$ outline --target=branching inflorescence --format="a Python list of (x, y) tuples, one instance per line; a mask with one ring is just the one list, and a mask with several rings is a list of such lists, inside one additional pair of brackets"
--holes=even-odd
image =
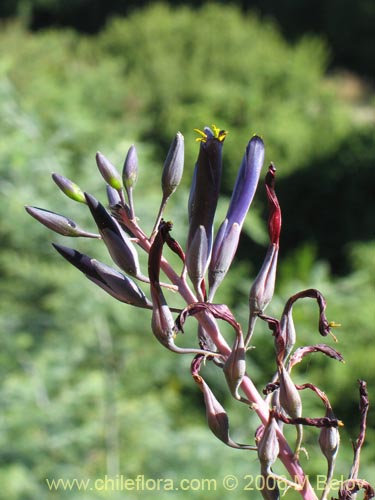
[[(278, 499), (280, 482), (298, 491), (305, 500), (316, 500), (317, 496), (299, 462), (299, 454), (302, 449), (304, 425), (320, 428), (319, 445), (327, 461), (327, 481), (321, 499), (327, 498), (339, 445), (339, 428), (342, 423), (336, 418), (327, 396), (313, 384), (294, 385), (291, 368), (312, 352), (318, 352), (339, 361), (343, 360), (340, 353), (324, 343), (294, 349), (296, 338), (292, 312), (295, 302), (306, 297), (316, 300), (319, 310), (318, 332), (326, 338), (336, 324), (327, 320), (325, 299), (317, 289), (307, 289), (288, 298), (280, 320), (266, 315), (265, 311), (274, 294), (281, 225), (281, 211), (275, 190), (276, 167), (271, 163), (264, 179), (269, 209), (268, 227), (269, 245), (263, 264), (249, 291), (249, 317), (246, 336), (228, 306), (214, 303), (215, 293), (225, 277), (235, 256), (242, 227), (257, 187), (264, 160), (264, 142), (255, 134), (248, 143), (238, 173), (226, 216), (215, 236), (214, 219), (219, 196), (222, 165), (222, 150), (227, 133), (214, 126), (198, 130), (200, 146), (188, 202), (188, 218), (189, 226), (185, 251), (171, 235), (172, 223), (162, 220), (164, 208), (181, 181), (184, 163), (184, 137), (178, 132), (172, 143), (164, 165), (161, 180), (162, 200), (153, 230), (148, 237), (139, 225), (135, 213), (133, 194), (138, 175), (138, 161), (135, 146), (129, 149), (121, 175), (106, 157), (98, 152), (96, 156), (97, 166), (107, 184), (109, 211), (91, 195), (83, 192), (76, 184), (59, 174), (51, 175), (56, 184), (71, 199), (87, 205), (98, 228), (98, 234), (87, 232), (67, 217), (39, 208), (26, 206), (27, 212), (50, 229), (65, 236), (102, 239), (113, 261), (122, 272), (71, 248), (54, 244), (55, 249), (89, 279), (119, 301), (152, 311), (151, 328), (157, 340), (169, 350), (179, 354), (195, 355), (190, 365), (192, 377), (203, 393), (208, 425), (214, 435), (228, 446), (257, 453), (260, 465), (260, 472), (264, 479), (262, 494), (265, 499)], [(212, 363), (223, 372), (231, 395), (259, 416), (261, 422), (252, 444), (238, 444), (230, 437), (228, 415), (200, 373), (203, 361)], [(257, 318), (267, 323), (274, 339), (275, 353), (275, 374), (261, 395), (251, 380), (251, 374), (246, 371), (246, 359), (251, 353), (251, 343)], [(365, 381), (360, 381), (360, 402), (361, 424), (359, 436), (354, 446), (354, 459), (347, 481), (343, 481), (338, 500), (351, 500), (361, 488), (366, 498), (373, 498), (374, 492), (369, 483), (358, 478), (360, 450), (364, 442), (368, 401)], [(300, 392), (309, 388), (321, 399), (325, 415), (317, 418), (303, 417), (303, 407)], [(179, 347), (176, 340), (190, 315), (197, 320), (197, 338), (191, 347)], [(171, 307), (165, 299), (163, 288), (172, 289), (180, 294), (187, 306), (182, 310)], [(181, 268), (177, 273), (162, 255), (165, 244), (181, 259)], [(235, 342), (230, 347), (222, 334), (217, 319), (229, 323), (235, 332)], [(283, 434), (283, 425), (296, 426), (296, 443), (292, 451)], [(139, 263), (137, 246), (148, 254), (148, 276), (143, 273)], [(291, 476), (287, 479), (273, 472), (272, 467), (279, 458)], [(150, 292), (148, 297), (135, 280), (149, 284)], [(169, 279), (168, 283), (160, 283), (161, 269)]]

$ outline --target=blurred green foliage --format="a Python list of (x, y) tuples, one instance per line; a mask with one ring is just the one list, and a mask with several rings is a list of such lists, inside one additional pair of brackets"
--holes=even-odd
[[(150, 314), (115, 302), (60, 259), (48, 243), (52, 239), (111, 263), (99, 241), (71, 241), (55, 236), (27, 216), (22, 206), (29, 203), (63, 213), (93, 230), (88, 211), (61, 196), (48, 175), (54, 171), (62, 173), (104, 201), (103, 185), (94, 163), (95, 150), (100, 150), (120, 168), (129, 146), (136, 141), (141, 168), (135, 201), (142, 227), (150, 232), (161, 195), (156, 187), (169, 144), (178, 128), (186, 137), (186, 168), (184, 184), (170, 202), (166, 215), (175, 219), (175, 236), (184, 243), (188, 186), (197, 149), (192, 128), (214, 123), (230, 131), (225, 146), (223, 192), (228, 196), (248, 138), (256, 131), (264, 137), (268, 159), (279, 165), (280, 195), (287, 207), (284, 236), (287, 244), (280, 267), (277, 294), (268, 311), (278, 317), (288, 296), (303, 288), (317, 287), (327, 296), (329, 317), (343, 324), (337, 346), (347, 360), (346, 366), (314, 356), (296, 370), (301, 380), (317, 383), (332, 399), (337, 416), (346, 422), (338, 473), (346, 475), (351, 461), (350, 438), (355, 438), (358, 426), (356, 378), (366, 378), (374, 402), (373, 288), (374, 248), (370, 241), (371, 219), (363, 189), (367, 185), (374, 144), (366, 127), (354, 125), (349, 107), (338, 98), (325, 76), (328, 52), (320, 39), (307, 38), (292, 46), (286, 43), (273, 24), (261, 22), (254, 16), (241, 16), (237, 8), (207, 6), (199, 11), (155, 5), (126, 19), (113, 20), (98, 37), (84, 37), (70, 31), (28, 33), (18, 24), (3, 25), (0, 35), (0, 192), (2, 201), (0, 271), (0, 375), (0, 484), (7, 500), (62, 498), (118, 498), (114, 492), (48, 492), (44, 478), (83, 478), (122, 475), (181, 478), (212, 477), (219, 481), (229, 472), (241, 477), (259, 472), (256, 460), (217, 442), (205, 425), (202, 399), (189, 374), (189, 359), (164, 352), (152, 337), (149, 326)], [(247, 320), (247, 293), (265, 252), (262, 190), (247, 221), (239, 258), (217, 296), (228, 304), (245, 327)], [(259, 324), (255, 338), (257, 349), (249, 355), (249, 368), (261, 388), (274, 372), (272, 340), (268, 329)], [(251, 440), (257, 421), (229, 398), (215, 372), (211, 374), (213, 387), (230, 414), (234, 438), (245, 443)], [(313, 234), (299, 230), (298, 239), (293, 239), (293, 226), (310, 213), (312, 202), (320, 207), (320, 186), (333, 186), (342, 169), (345, 173), (336, 202), (325, 203)], [(299, 344), (318, 343), (316, 306), (306, 301), (295, 307)], [(326, 473), (315, 447), (317, 432), (309, 429), (306, 433), (311, 453), (306, 469), (310, 475)], [(329, 240), (330, 253), (322, 254), (319, 249), (327, 230), (325, 218), (340, 217), (341, 238)], [(333, 277), (325, 258), (335, 261), (337, 241), (345, 241), (345, 275)], [(363, 452), (363, 476), (374, 474), (374, 449), (367, 445)], [(357, 158), (363, 159), (358, 185), (350, 180), (351, 168), (358, 168)], [(223, 490), (190, 493), (193, 498), (216, 498)], [(373, 413), (369, 421), (368, 443), (375, 439)], [(306, 408), (322, 413), (313, 398), (307, 398)], [(182, 498), (183, 491), (168, 493), (169, 498)], [(247, 498), (248, 493), (238, 490), (233, 498)], [(352, 229), (359, 219), (362, 233)], [(225, 214), (225, 198), (218, 211)], [(165, 498), (165, 492), (154, 493), (155, 497)], [(355, 212), (346, 208), (356, 202)], [(335, 235), (334, 221), (328, 229)]]
[[(264, 18), (275, 19), (286, 38), (290, 41), (296, 40), (307, 32), (317, 34), (325, 38), (332, 49), (331, 64), (335, 67), (344, 67), (371, 78), (374, 73), (375, 49), (373, 27), (375, 20), (375, 3), (371, 0), (358, 0), (354, 2), (347, 0), (305, 0), (301, 2), (294, 0), (232, 0), (230, 5), (236, 5), (243, 11), (255, 10)], [(19, 17), (31, 30), (39, 30), (48, 27), (71, 27), (83, 33), (96, 33), (103, 29), (110, 18), (114, 16), (126, 16), (136, 9), (155, 3), (153, 0), (92, 0), (88, 4), (87, 0), (2, 0), (0, 7), (0, 18)], [(187, 5), (193, 8), (200, 7), (208, 2), (204, 0), (164, 0), (170, 6)], [(209, 0), (209, 3), (214, 4), (219, 8), (227, 2), (220, 0)]]

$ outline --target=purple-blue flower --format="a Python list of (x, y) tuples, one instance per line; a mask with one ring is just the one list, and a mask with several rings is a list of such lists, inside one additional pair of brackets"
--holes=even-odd
[(242, 226), (252, 201), (258, 184), (260, 173), (264, 160), (264, 143), (260, 137), (254, 136), (248, 143), (237, 177), (228, 209), (226, 217), (221, 225), (214, 242), (211, 261), (209, 271), (209, 284), (210, 288), (209, 299), (211, 301), (217, 288), (225, 276), (233, 260), (237, 248)]
[[(213, 125), (213, 131), (206, 126), (203, 131), (195, 129), (202, 136), (196, 140), (200, 141), (200, 147), (197, 161), (195, 167), (188, 205), (189, 227), (187, 242), (186, 258), (188, 274), (193, 282), (196, 289), (200, 286), (195, 277), (196, 271), (193, 259), (189, 258), (192, 243), (195, 242), (193, 252), (197, 253), (196, 247), (197, 237), (200, 242), (204, 241), (206, 246), (205, 255), (200, 255), (201, 259), (199, 267), (205, 273), (211, 256), (213, 233), (213, 223), (219, 195), (221, 179), (222, 163), (222, 148), (227, 132), (219, 129)], [(203, 231), (204, 235), (198, 235)]]

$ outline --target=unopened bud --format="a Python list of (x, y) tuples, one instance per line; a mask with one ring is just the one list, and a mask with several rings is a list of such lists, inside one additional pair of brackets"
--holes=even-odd
[(112, 164), (104, 155), (97, 151), (96, 156), (96, 161), (98, 168), (104, 179), (110, 186), (117, 190), (121, 190), (122, 186), (121, 176), (117, 170)]
[(184, 138), (182, 134), (178, 132), (171, 145), (164, 164), (162, 176), (162, 184), (163, 198), (166, 199), (173, 194), (180, 183), (182, 177), (184, 165)]
[(231, 353), (225, 363), (223, 369), (230, 391), (235, 399), (248, 403), (248, 401), (239, 394), (238, 391), (244, 377), (246, 370), (245, 349), (242, 331), (237, 331), (236, 338)]
[[(319, 439), (319, 444), (322, 451), (324, 455), (329, 463), (336, 457), (339, 447), (340, 441), (340, 437), (339, 432), (337, 427), (332, 426), (330, 427), (322, 427), (320, 432)], [(325, 416), (334, 420), (335, 416), (331, 408), (327, 408)]]
[(64, 236), (77, 237), (100, 238), (99, 234), (90, 233), (82, 229), (72, 220), (62, 215), (53, 212), (48, 210), (42, 209), (37, 207), (25, 206), (26, 211), (33, 217), (48, 228), (59, 234)]
[(95, 270), (103, 281), (112, 291), (118, 300), (131, 305), (144, 308), (152, 308), (152, 303), (147, 298), (143, 292), (133, 280), (107, 265), (92, 258), (92, 263)]
[(206, 232), (204, 226), (200, 225), (197, 229), (186, 254), (186, 265), (189, 276), (198, 294), (200, 294), (202, 282), (207, 268), (208, 260), (208, 244)]
[(296, 342), (296, 333), (292, 313), (292, 308), (284, 309), (284, 311), (280, 321), (280, 334), (284, 340), (284, 344), (283, 363), (285, 363), (294, 346)]
[(126, 157), (124, 163), (122, 174), (123, 183), (127, 190), (134, 187), (137, 181), (138, 177), (138, 159), (136, 149), (133, 144), (129, 149)]
[[(280, 405), (284, 412), (292, 418), (298, 418), (302, 416), (302, 403), (300, 395), (287, 370), (286, 370), (282, 364), (278, 369), (279, 373), (279, 399)], [(301, 448), (303, 436), (303, 427), (300, 423), (296, 425), (297, 435), (294, 455), (297, 459)]]
[(262, 436), (258, 443), (258, 456), (262, 469), (266, 472), (270, 471), (271, 467), (275, 462), (278, 456), (279, 452), (279, 445), (277, 435), (277, 424), (275, 420), (272, 415), (271, 415), (267, 424), (264, 429)]
[(115, 206), (121, 203), (121, 199), (118, 191), (109, 185), (107, 185), (106, 188), (107, 197), (109, 206), (110, 208)]
[(203, 393), (206, 410), (207, 423), (210, 429), (216, 437), (227, 445), (234, 448), (253, 450), (257, 450), (255, 446), (238, 444), (232, 440), (229, 434), (229, 421), (228, 416), (225, 410), (216, 398), (208, 385), (202, 377), (196, 373), (193, 373), (193, 377), (195, 381), (200, 387)]
[(263, 264), (250, 290), (249, 299), (250, 316), (262, 313), (270, 302), (274, 293), (278, 255), (278, 245), (272, 244), (269, 247)]
[(286, 414), (293, 418), (301, 417), (302, 413), (302, 403), (300, 395), (287, 370), (282, 365), (279, 369), (279, 375), (280, 389), (279, 396), (280, 404)]
[(111, 217), (101, 203), (98, 202), (93, 196), (86, 193), (85, 194), (88, 206), (95, 221), (104, 242), (114, 262), (127, 273), (138, 278), (140, 275), (140, 269), (137, 251), (130, 239), (115, 220)]
[(64, 194), (75, 201), (83, 203), (87, 203), (83, 192), (78, 185), (73, 182), (67, 178), (57, 173), (52, 173), (52, 177), (54, 181)]

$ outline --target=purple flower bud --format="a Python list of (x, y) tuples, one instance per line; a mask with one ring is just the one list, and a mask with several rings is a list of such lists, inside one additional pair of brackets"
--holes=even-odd
[(258, 456), (262, 469), (265, 473), (269, 473), (273, 464), (274, 464), (277, 459), (279, 452), (279, 445), (277, 435), (277, 424), (275, 420), (271, 413), (266, 426), (265, 427), (262, 435), (258, 443)]
[(284, 309), (280, 322), (280, 334), (284, 340), (285, 349), (283, 355), (283, 362), (285, 363), (294, 346), (296, 342), (296, 333), (293, 319), (292, 310), (292, 306), (288, 309)]
[(83, 192), (78, 185), (73, 182), (67, 178), (57, 173), (52, 173), (52, 177), (54, 181), (64, 194), (75, 201), (83, 203), (87, 203)]
[(198, 375), (193, 378), (200, 387), (203, 393), (206, 410), (207, 421), (210, 429), (216, 437), (227, 445), (237, 447), (233, 442), (229, 435), (229, 420), (226, 412), (222, 406), (218, 401), (203, 378)]
[(205, 230), (208, 244), (207, 249), (206, 263), (208, 264), (211, 253), (212, 243), (213, 224), (220, 188), (222, 164), (222, 151), (223, 143), (227, 133), (214, 127), (214, 131), (207, 127), (202, 131), (196, 130), (201, 134), (200, 143), (200, 148), (194, 172), (193, 180), (190, 192), (188, 208), (189, 216), (189, 230), (187, 242), (187, 251), (188, 251), (199, 226), (203, 226)]
[[(327, 473), (326, 478), (325, 485), (321, 499), (326, 500), (329, 492), (331, 488), (331, 483), (334, 471), (336, 459), (339, 447), (340, 439), (339, 431), (337, 427), (332, 426), (330, 427), (322, 427), (320, 432), (319, 439), (319, 444), (322, 452), (327, 460)], [(326, 417), (333, 419), (335, 418), (332, 408), (328, 407), (326, 410)]]
[[(279, 401), (281, 407), (286, 414), (292, 418), (298, 418), (302, 416), (302, 403), (300, 395), (288, 372), (282, 364), (278, 367), (279, 377)], [(296, 424), (297, 435), (294, 455), (297, 459), (299, 454), (303, 437), (303, 426), (300, 424)]]
[(108, 213), (104, 207), (91, 195), (85, 193), (87, 203), (104, 242), (113, 260), (119, 267), (132, 276), (139, 277), (140, 275), (140, 269), (137, 251), (130, 239), (113, 218)]
[(251, 404), (248, 400), (242, 397), (238, 392), (240, 386), (245, 375), (246, 369), (245, 351), (244, 342), (242, 331), (238, 328), (236, 332), (236, 337), (231, 352), (224, 365), (223, 369), (230, 391), (234, 398), (247, 404)]
[(243, 449), (254, 450), (258, 449), (255, 446), (238, 444), (232, 440), (229, 434), (229, 421), (228, 416), (225, 410), (216, 398), (208, 385), (203, 378), (199, 375), (198, 370), (200, 366), (199, 361), (197, 364), (197, 358), (194, 358), (192, 365), (192, 375), (195, 381), (202, 391), (206, 409), (207, 422), (210, 429), (216, 437), (230, 447)]
[(174, 327), (174, 320), (170, 310), (160, 289), (156, 288), (155, 286), (151, 286), (151, 296), (153, 307), (151, 326), (154, 334), (161, 344), (170, 349), (173, 346), (175, 334)]
[(129, 149), (126, 157), (124, 163), (122, 174), (123, 183), (126, 189), (134, 188), (138, 178), (138, 159), (136, 149), (133, 144)]
[[(337, 427), (322, 427), (320, 432), (319, 439), (319, 444), (322, 452), (330, 464), (335, 458), (338, 452), (340, 440), (339, 432)], [(335, 416), (331, 408), (327, 408), (325, 416), (334, 420)]]
[(202, 298), (202, 284), (207, 267), (207, 254), (208, 240), (204, 226), (202, 225), (198, 227), (186, 254), (186, 267), (190, 278), (199, 297)]
[(279, 250), (277, 245), (273, 244), (269, 246), (265, 259), (261, 268), (250, 289), (249, 300), (250, 316), (262, 314), (265, 309), (272, 299), (274, 292), (277, 267), (278, 253)]
[(271, 411), (268, 422), (258, 443), (258, 456), (261, 466), (261, 473), (265, 478), (265, 487), (261, 492), (263, 497), (267, 500), (279, 499), (277, 486), (274, 488), (276, 481), (280, 481), (293, 488), (298, 491), (302, 489), (301, 485), (293, 482), (280, 475), (273, 473), (271, 468), (278, 456), (280, 450), (277, 435), (277, 425), (273, 411)]
[(288, 371), (287, 371), (282, 364), (279, 368), (280, 393), (279, 395), (280, 403), (282, 407), (286, 414), (293, 418), (301, 417), (302, 413), (302, 403), (299, 392), (295, 386)]
[(101, 237), (98, 234), (90, 233), (82, 229), (72, 220), (62, 215), (55, 213), (54, 212), (36, 207), (29, 206), (25, 206), (26, 211), (33, 217), (48, 228), (59, 234), (65, 236), (76, 237), (99, 238)]
[(138, 307), (151, 308), (152, 304), (147, 298), (140, 288), (133, 280), (114, 269), (99, 261), (92, 259), (92, 265), (100, 277), (113, 292), (117, 297), (121, 301)]
[(169, 198), (174, 192), (180, 183), (182, 177), (184, 165), (184, 138), (182, 134), (178, 132), (171, 145), (164, 164), (161, 185), (162, 183), (163, 199), (165, 200)]
[(82, 272), (91, 281), (107, 292), (111, 296), (122, 302), (133, 305), (138, 307), (151, 308), (152, 304), (146, 297), (142, 291), (131, 279), (112, 268), (73, 249), (59, 245), (53, 244), (54, 248), (69, 262)]
[(110, 186), (117, 190), (122, 189), (122, 183), (120, 174), (117, 170), (112, 164), (104, 155), (97, 151), (96, 156), (96, 161), (98, 168), (104, 179)]
[(115, 206), (121, 203), (121, 199), (118, 191), (109, 185), (107, 185), (106, 188), (107, 197), (109, 206), (110, 208)]

